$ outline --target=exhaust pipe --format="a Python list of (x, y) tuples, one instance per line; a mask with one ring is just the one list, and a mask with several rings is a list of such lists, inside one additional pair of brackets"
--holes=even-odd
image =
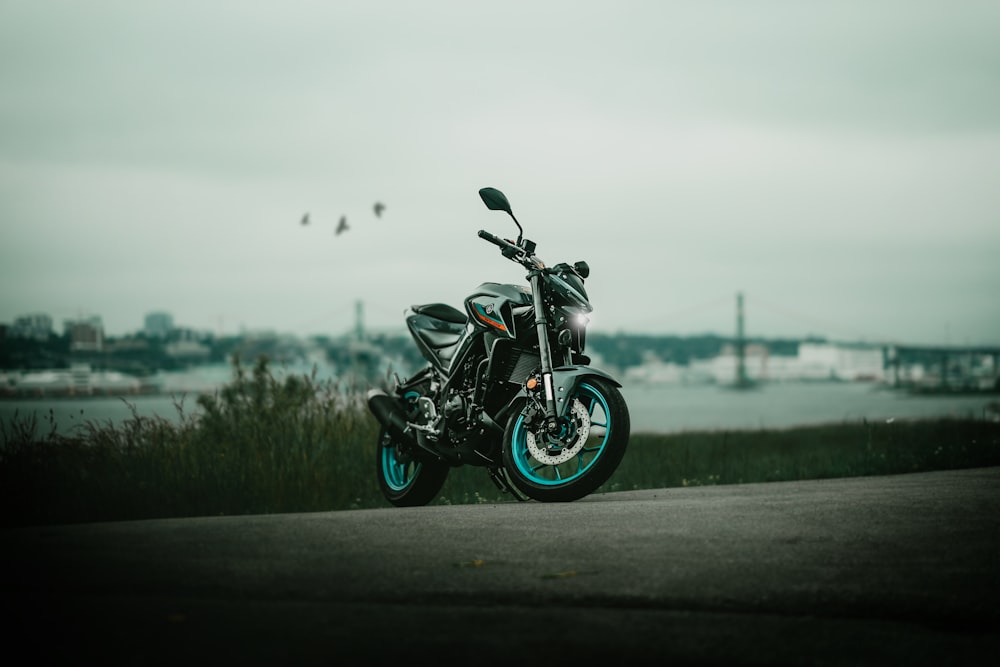
[(462, 463), (462, 453), (457, 450), (448, 452), (442, 451), (426, 441), (423, 433), (407, 430), (408, 425), (405, 412), (398, 402), (381, 390), (372, 388), (368, 393), (368, 407), (382, 427), (386, 429), (395, 440), (400, 440), (415, 445), (440, 461), (445, 461), (453, 465)]
[(371, 389), (368, 393), (368, 407), (377, 420), (394, 438), (417, 444), (417, 440), (407, 430), (407, 421), (405, 413), (400, 405), (383, 391), (379, 389)]

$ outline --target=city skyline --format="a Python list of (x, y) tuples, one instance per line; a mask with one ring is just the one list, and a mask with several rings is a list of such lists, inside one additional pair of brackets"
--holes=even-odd
[[(164, 337), (171, 332), (181, 332), (188, 336), (205, 336), (218, 337), (252, 335), (271, 335), (307, 338), (321, 337), (334, 338), (347, 338), (366, 337), (372, 334), (409, 335), (404, 321), (393, 327), (370, 327), (365, 323), (363, 302), (355, 302), (352, 309), (354, 319), (336, 331), (320, 331), (304, 333), (270, 327), (253, 328), (243, 327), (232, 331), (214, 330), (210, 327), (193, 326), (176, 320), (171, 312), (160, 310), (151, 310), (143, 313), (139, 326), (119, 332), (108, 332), (100, 314), (94, 313), (58, 319), (39, 311), (21, 314), (12, 321), (0, 321), (0, 327), (6, 327), (9, 336), (13, 330), (17, 336), (33, 337), (22, 332), (17, 332), (18, 327), (39, 329), (45, 327), (50, 334), (68, 335), (73, 326), (97, 327), (104, 338), (126, 338), (141, 334)], [(822, 340), (835, 344), (916, 347), (935, 348), (996, 349), (1000, 346), (988, 343), (975, 343), (967, 341), (945, 341), (938, 343), (916, 343), (904, 340), (873, 340), (862, 336), (855, 338), (831, 336), (816, 332), (802, 335), (768, 335), (746, 331), (737, 323), (732, 331), (703, 331), (694, 333), (633, 331), (624, 330), (600, 331), (601, 334), (620, 334), (632, 336), (695, 338), (702, 336), (766, 341), (793, 340), (805, 341)]]

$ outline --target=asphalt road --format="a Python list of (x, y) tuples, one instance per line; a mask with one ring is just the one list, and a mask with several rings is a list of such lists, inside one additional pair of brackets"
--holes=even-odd
[(637, 491), (597, 495), (569, 504), (511, 503), (236, 517), (214, 517), (25, 528), (1, 531), (4, 654), (29, 656), (19, 664), (279, 664), (375, 664), (552, 665), (614, 660), (614, 664), (825, 665), (981, 665), (1000, 655), (1000, 467), (881, 477)]

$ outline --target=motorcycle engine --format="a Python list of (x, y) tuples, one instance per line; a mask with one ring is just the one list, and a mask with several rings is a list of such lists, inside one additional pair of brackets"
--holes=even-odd
[(484, 357), (478, 357), (473, 355), (465, 361), (461, 369), (461, 377), (455, 388), (450, 391), (442, 407), (446, 425), (449, 432), (449, 439), (456, 444), (466, 441), (470, 437), (472, 429), (477, 423), (472, 413), (475, 409), (473, 398), (478, 374), (477, 370), (485, 371)]
[(449, 423), (464, 422), (466, 415), (466, 401), (464, 395), (460, 392), (456, 391), (451, 394), (446, 401), (443, 407), (443, 411), (446, 419)]

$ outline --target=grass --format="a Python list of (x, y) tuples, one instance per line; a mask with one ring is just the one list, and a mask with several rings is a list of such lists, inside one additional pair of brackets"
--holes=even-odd
[[(374, 454), (378, 428), (359, 389), (305, 376), (273, 377), (263, 356), (250, 369), (235, 361), (232, 381), (216, 393), (198, 397), (198, 411), (192, 415), (178, 402), (179, 421), (133, 415), (120, 424), (89, 422), (78, 425), (71, 436), (58, 435), (55, 423), (43, 429), (34, 416), (0, 425), (0, 526), (35, 525), (177, 517), (305, 512), (388, 507), (377, 485)], [(874, 475), (1000, 465), (1000, 423), (976, 419), (942, 419), (938, 420), (845, 423), (796, 428), (656, 434), (633, 432), (624, 462), (599, 492), (714, 484), (727, 484)], [(483, 468), (453, 468), (436, 504), (515, 502), (491, 483)]]

